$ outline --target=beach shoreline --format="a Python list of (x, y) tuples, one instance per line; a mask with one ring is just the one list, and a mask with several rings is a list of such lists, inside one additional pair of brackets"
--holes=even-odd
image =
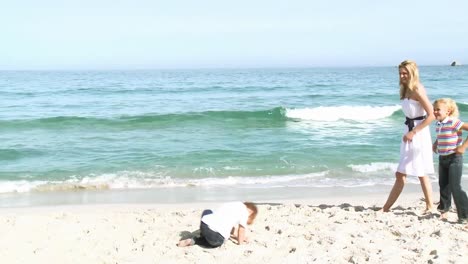
[[(0, 194), (0, 208), (75, 205), (116, 204), (170, 204), (217, 203), (225, 201), (238, 200), (269, 202), (301, 201), (305, 200), (326, 203), (331, 201), (344, 203), (348, 202), (348, 198), (365, 201), (369, 199), (376, 201), (376, 205), (384, 203), (392, 186), (377, 185), (375, 186), (349, 187), (303, 187), (251, 188), (227, 186), (219, 187), (185, 187), (163, 188), (135, 189), (95, 190), (76, 190), (45, 192), (11, 193)], [(408, 183), (405, 187), (402, 195), (422, 194), (420, 185)], [(434, 181), (433, 188), (435, 195), (438, 187)]]
[(259, 206), (259, 215), (255, 222), (248, 230), (249, 244), (239, 246), (229, 239), (221, 248), (209, 249), (196, 246), (179, 249), (176, 244), (179, 239), (196, 234), (201, 211), (206, 208), (215, 208), (222, 202), (213, 200), (170, 203), (94, 203), (21, 206), (0, 209), (0, 259), (6, 263), (286, 263), (450, 263), (460, 263), (467, 257), (468, 233), (461, 224), (457, 224), (455, 211), (450, 212), (448, 221), (441, 221), (437, 212), (429, 215), (423, 215), (424, 203), (421, 199), (422, 193), (415, 185), (404, 190), (390, 214), (377, 211), (385, 200), (387, 193), (369, 193), (362, 195), (336, 192), (328, 196), (297, 199), (275, 199), (253, 200)]

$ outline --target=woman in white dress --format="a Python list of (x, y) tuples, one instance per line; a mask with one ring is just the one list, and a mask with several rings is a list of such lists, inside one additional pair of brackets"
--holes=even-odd
[(429, 100), (424, 87), (419, 80), (419, 72), (416, 63), (409, 60), (405, 60), (399, 66), (400, 94), (400, 99), (402, 103), (402, 109), (406, 117), (405, 127), (400, 149), (400, 160), (397, 170), (395, 174), (396, 178), (394, 185), (384, 206), (381, 211), (388, 212), (403, 190), (406, 180), (407, 175), (418, 176), (425, 198), (426, 208), (426, 212), (433, 212), (432, 186), (428, 174), (434, 173), (434, 167), (432, 151), (432, 142), (429, 125), (435, 119), (432, 105)]

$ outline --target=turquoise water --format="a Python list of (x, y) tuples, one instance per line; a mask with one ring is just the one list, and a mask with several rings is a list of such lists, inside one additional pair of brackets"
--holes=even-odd
[[(397, 67), (377, 67), (370, 68), (251, 69), (227, 70), (88, 71), (0, 71), (0, 193), (45, 191), (50, 192), (74, 189), (117, 189), (170, 188), (192, 186), (247, 188), (297, 187), (347, 187), (393, 185), (395, 167), (399, 157), (399, 144), (403, 127), (403, 116), (399, 106)], [(451, 97), (458, 100), (462, 119), (468, 121), (468, 67), (427, 66), (420, 67), (422, 83), (426, 86), (431, 101), (439, 97)]]

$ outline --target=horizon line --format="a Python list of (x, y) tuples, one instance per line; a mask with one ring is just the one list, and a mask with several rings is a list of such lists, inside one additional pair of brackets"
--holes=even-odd
[[(320, 69), (347, 68), (377, 68), (394, 67), (398, 67), (398, 65), (337, 65), (333, 66), (235, 66), (213, 67), (146, 67), (124, 68), (54, 68), (26, 68), (8, 69), (4, 69), (0, 68), (0, 71), (4, 72), (8, 72), (34, 71), (38, 72), (43, 71), (159, 71), (190, 70), (232, 70), (265, 69)], [(465, 66), (462, 64), (454, 66), (448, 64), (419, 64), (418, 67), (438, 67), (442, 66), (453, 67), (458, 67)]]

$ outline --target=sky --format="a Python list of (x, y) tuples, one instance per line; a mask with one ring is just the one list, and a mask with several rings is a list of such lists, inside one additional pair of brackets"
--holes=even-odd
[(468, 65), (468, 0), (395, 0), (389, 1), (367, 0), (159, 0), (1, 0), (0, 5), (0, 70), (149, 69), (284, 67), (382, 66), (397, 65), (405, 59), (413, 59), (420, 65), (447, 65), (455, 60)]

